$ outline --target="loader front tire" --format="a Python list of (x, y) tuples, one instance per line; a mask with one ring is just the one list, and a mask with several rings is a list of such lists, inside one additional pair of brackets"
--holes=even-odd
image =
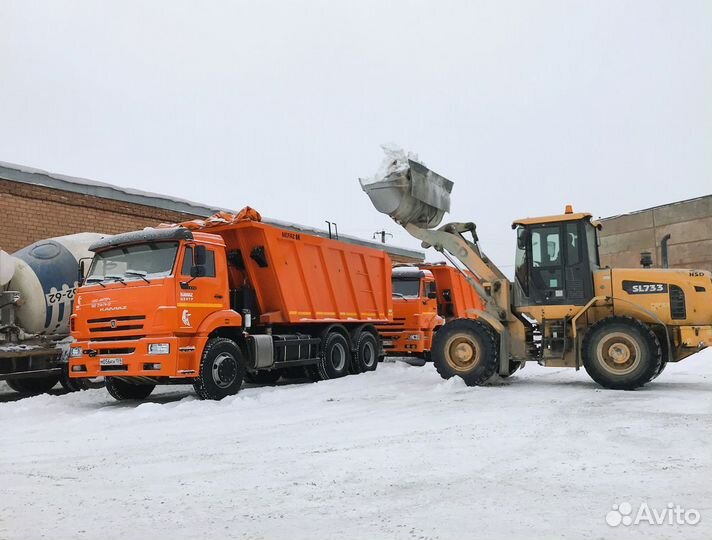
[(481, 321), (469, 319), (457, 319), (447, 323), (439, 329), (434, 338), (431, 353), (436, 370), (445, 380), (457, 376), (461, 377), (468, 386), (482, 385), (496, 373), (498, 362), (498, 348), (496, 334), (487, 324)]
[(121, 401), (126, 400), (142, 400), (148, 397), (155, 388), (155, 384), (134, 383), (122, 380), (115, 377), (105, 377), (105, 386), (109, 394), (117, 400)]
[(605, 388), (621, 390), (632, 390), (640, 387), (653, 379), (661, 371), (662, 351), (660, 342), (654, 333), (644, 324), (630, 317), (609, 317), (598, 322), (590, 328), (583, 340), (582, 350), (584, 367), (593, 380)]
[(246, 369), (245, 362), (238, 346), (235, 342), (227, 338), (215, 337), (208, 341), (202, 355), (199, 375), (193, 384), (194, 390), (200, 399), (218, 401), (228, 396), (237, 394), (241, 388)]

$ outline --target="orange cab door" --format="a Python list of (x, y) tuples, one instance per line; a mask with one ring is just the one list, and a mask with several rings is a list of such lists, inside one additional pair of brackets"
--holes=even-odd
[(224, 250), (217, 246), (206, 245), (205, 276), (191, 277), (191, 270), (194, 260), (194, 246), (187, 245), (184, 251), (178, 283), (177, 303), (178, 325), (181, 333), (195, 333), (206, 318), (213, 313), (226, 308), (229, 304), (225, 257)]
[(423, 282), (422, 299), (423, 307), (422, 311), (423, 315), (437, 315), (437, 292), (435, 280), (424, 280)]

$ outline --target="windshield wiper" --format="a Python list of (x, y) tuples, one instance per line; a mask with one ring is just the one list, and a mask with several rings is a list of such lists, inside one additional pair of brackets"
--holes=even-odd
[(397, 296), (401, 298), (405, 298), (405, 295), (402, 293), (396, 292), (392, 292), (393, 297), (394, 296)]
[(151, 281), (146, 278), (147, 272), (143, 271), (133, 270), (126, 270), (125, 273), (126, 275), (135, 276), (139, 277), (147, 283), (151, 283), (149, 282)]
[(127, 286), (127, 284), (121, 275), (118, 275), (110, 274), (105, 276), (105, 279), (112, 279), (120, 282), (125, 286)]
[(85, 283), (97, 283), (103, 287), (104, 289), (107, 286), (103, 284), (103, 280), (106, 279), (102, 276), (93, 276), (95, 277), (90, 277), (86, 278)]

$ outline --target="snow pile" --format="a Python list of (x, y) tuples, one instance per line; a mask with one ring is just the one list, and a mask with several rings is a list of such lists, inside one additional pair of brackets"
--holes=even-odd
[[(712, 354), (711, 350), (671, 366), (650, 386), (635, 392), (606, 391), (595, 385), (583, 372), (532, 366), (486, 387), (468, 388), (458, 380), (442, 381), (430, 364), (418, 368), (400, 362), (382, 364), (376, 372), (321, 383), (243, 389), (240, 394), (219, 402), (199, 402), (187, 387), (163, 387), (146, 403), (117, 403), (101, 389), (60, 396), (40, 396), (0, 405), (0, 539), (66, 538), (111, 540), (133, 538), (169, 539), (224, 538), (306, 539), (517, 538), (712, 538), (712, 452)], [(626, 502), (664, 509), (669, 502), (699, 511), (703, 519), (697, 526), (608, 526), (605, 519), (613, 505)]]
[(381, 145), (382, 150), (384, 151), (385, 155), (377, 172), (373, 176), (359, 179), (362, 186), (384, 181), (390, 177), (403, 175), (409, 168), (408, 160), (419, 161), (417, 153), (408, 152), (394, 144), (390, 143)]

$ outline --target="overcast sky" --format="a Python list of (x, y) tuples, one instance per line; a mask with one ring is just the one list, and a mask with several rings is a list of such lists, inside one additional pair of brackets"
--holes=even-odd
[(416, 153), (430, 167), (454, 181), (452, 220), (477, 222), (484, 250), (505, 268), (513, 263), (514, 237), (509, 225), (514, 218), (561, 212), (566, 202), (601, 217), (712, 193), (712, 1), (429, 1), (232, 1), (218, 2), (138, 1), (0, 1), (0, 160), (181, 197), (207, 204), (238, 209), (247, 204), (272, 217), (320, 227), (325, 219), (338, 222), (340, 231), (367, 237), (384, 226), (400, 245), (417, 246), (399, 227), (373, 209), (356, 179), (375, 173), (381, 159), (380, 143), (392, 142)]

